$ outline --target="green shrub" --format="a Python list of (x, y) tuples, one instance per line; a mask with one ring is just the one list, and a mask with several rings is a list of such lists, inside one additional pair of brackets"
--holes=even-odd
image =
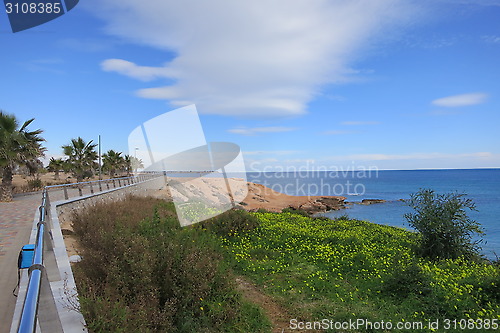
[(38, 190), (42, 188), (43, 187), (43, 183), (40, 178), (33, 178), (35, 179), (31, 179), (27, 180), (27, 186), (28, 190)]
[(217, 216), (212, 218), (205, 221), (200, 224), (202, 228), (205, 228), (216, 234), (220, 236), (234, 236), (241, 233), (256, 229), (259, 225), (258, 219), (254, 216), (244, 210), (237, 209), (233, 209), (225, 212)]
[(412, 195), (406, 203), (417, 212), (405, 214), (405, 217), (411, 226), (415, 228), (421, 235), (420, 244), (420, 252), (422, 256), (434, 259), (439, 258), (446, 258), (455, 259), (462, 256), (469, 258), (479, 257), (478, 253), (480, 249), (478, 240), (473, 240), (473, 236), (484, 234), (478, 222), (471, 219), (467, 216), (466, 209), (475, 210), (475, 203), (470, 199), (464, 198), (465, 194), (453, 193), (441, 194), (436, 194), (433, 190), (427, 189), (423, 189)]
[(289, 207), (282, 209), (282, 213), (290, 213), (299, 215), (307, 217), (311, 217), (309, 216), (311, 215), (304, 210), (300, 209), (296, 209)]
[(386, 278), (381, 288), (383, 292), (397, 299), (402, 300), (410, 296), (423, 297), (429, 296), (431, 292), (430, 281), (431, 283), (430, 277), (424, 273), (421, 267), (417, 263), (412, 263), (406, 267), (396, 266), (390, 277)]
[(477, 297), (482, 300), (484, 305), (493, 303), (500, 304), (500, 271), (497, 270), (497, 275), (492, 277), (485, 277), (481, 282), (477, 284), (477, 288), (474, 289), (477, 290)]

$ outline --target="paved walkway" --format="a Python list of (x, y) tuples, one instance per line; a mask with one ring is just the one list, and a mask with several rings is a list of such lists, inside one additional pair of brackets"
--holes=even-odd
[(0, 333), (6, 333), (10, 331), (11, 323), (14, 311), (15, 304), (17, 299), (13, 296), (12, 291), (17, 283), (17, 261), (19, 252), (22, 246), (28, 244), (36, 210), (41, 202), (41, 194), (34, 194), (21, 197), (15, 198), (13, 202), (6, 203), (0, 201), (0, 302)]
[[(17, 263), (19, 252), (23, 245), (28, 244), (34, 221), (36, 211), (41, 203), (42, 196), (41, 192), (33, 194), (16, 197), (12, 202), (0, 202), (0, 333), (9, 333), (17, 299), (12, 292), (17, 283)], [(64, 199), (63, 190), (57, 190), (49, 192), (50, 201), (53, 202)], [(74, 197), (78, 196), (78, 190), (69, 188), (68, 193), (70, 197)], [(86, 188), (83, 194), (91, 194)]]
[[(23, 245), (28, 244), (33, 226), (34, 226), (35, 213), (41, 203), (42, 196), (41, 192), (17, 197), (11, 202), (0, 202), (0, 333), (9, 333), (11, 328), (12, 320), (17, 299), (12, 292), (17, 283), (17, 263), (19, 252)], [(65, 199), (63, 190), (59, 189), (52, 189), (49, 193), (50, 202), (53, 203), (57, 201)], [(75, 188), (71, 188), (66, 190), (70, 198), (80, 197), (80, 192)], [(117, 182), (116, 186), (110, 185), (109, 187), (103, 184), (102, 189), (103, 191), (125, 185)], [(82, 194), (85, 196), (91, 194), (89, 187), (85, 187)], [(100, 190), (97, 188), (94, 189), (96, 193)]]

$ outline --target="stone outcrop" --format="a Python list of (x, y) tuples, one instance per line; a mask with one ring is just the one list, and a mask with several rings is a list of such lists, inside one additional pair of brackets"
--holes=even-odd
[(288, 208), (298, 210), (303, 210), (312, 214), (320, 212), (325, 212), (329, 210), (336, 210), (344, 208), (346, 198), (339, 196), (299, 196), (289, 195), (275, 191), (274, 189), (267, 187), (262, 184), (259, 184), (248, 182), (248, 196), (240, 203), (249, 211), (255, 211), (262, 209), (274, 212), (280, 212), (284, 209)]
[(345, 197), (318, 197), (320, 198), (315, 198), (301, 204), (295, 204), (288, 207), (296, 210), (301, 210), (305, 211), (310, 214), (313, 214), (325, 212), (333, 210), (339, 210), (345, 208)]
[(360, 204), (365, 205), (375, 204), (380, 203), (385, 203), (386, 201), (387, 200), (379, 199), (363, 199)]

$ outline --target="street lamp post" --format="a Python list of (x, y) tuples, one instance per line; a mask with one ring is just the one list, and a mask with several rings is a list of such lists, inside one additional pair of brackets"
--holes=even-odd
[(99, 180), (102, 180), (102, 168), (101, 163), (102, 165), (101, 154), (101, 135), (98, 136), (98, 141), (99, 153), (98, 151), (99, 159)]
[(137, 156), (137, 151), (140, 149), (137, 147), (135, 147), (134, 156), (133, 166), (134, 168), (134, 174), (137, 174), (138, 163)]

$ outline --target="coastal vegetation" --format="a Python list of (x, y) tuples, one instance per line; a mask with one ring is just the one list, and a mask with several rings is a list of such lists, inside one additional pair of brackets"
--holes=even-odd
[(478, 236), (485, 234), (478, 222), (471, 219), (467, 214), (466, 209), (471, 210), (476, 210), (475, 204), (471, 199), (465, 198), (465, 194), (453, 193), (438, 194), (434, 191), (430, 189), (422, 189), (418, 192), (413, 194), (407, 202), (416, 212), (405, 214), (410, 226), (416, 229), (419, 233), (419, 250), (421, 255), (433, 259), (441, 258), (448, 259), (456, 259), (461, 257), (472, 258), (479, 256), (479, 245), (482, 239), (473, 239)]
[(103, 165), (102, 167), (103, 171), (108, 172), (110, 177), (114, 177), (118, 174), (116, 173), (130, 175), (133, 171), (136, 172), (138, 168), (142, 168), (144, 167), (141, 160), (133, 156), (127, 155), (122, 156), (122, 152), (118, 152), (111, 149), (106, 152), (102, 157), (103, 161)]
[[(461, 256), (451, 259), (429, 258), (419, 255), (420, 233), (398, 228), (350, 219), (346, 216), (333, 220), (320, 217), (312, 217), (292, 211), (273, 213), (262, 210), (251, 213), (241, 210), (233, 210), (199, 224), (180, 229), (170, 204), (153, 199), (141, 199), (130, 197), (128, 201), (99, 206), (78, 215), (74, 223), (75, 234), (79, 237), (83, 260), (74, 266), (83, 313), (91, 330), (95, 332), (113, 331), (119, 328), (127, 331), (171, 332), (207, 331), (244, 332), (271, 331), (264, 314), (272, 320), (273, 314), (259, 309), (236, 291), (235, 282), (242, 278), (252, 284), (256, 290), (276, 303), (283, 317), (303, 322), (319, 321), (324, 318), (336, 322), (362, 319), (366, 322), (421, 323), (422, 327), (414, 326), (404, 332), (431, 332), (430, 323), (439, 320), (442, 326), (448, 319), (460, 323), (450, 327), (449, 332), (462, 332), (464, 323), (481, 331), (484, 324), (500, 321), (500, 268), (484, 259)], [(366, 327), (359, 327), (352, 332), (371, 332), (377, 331)], [(290, 329), (287, 321), (281, 328)], [(398, 332), (395, 327), (386, 332)]]
[(92, 176), (94, 172), (98, 167), (96, 162), (98, 155), (94, 148), (98, 145), (97, 144), (93, 144), (91, 139), (88, 143), (80, 137), (71, 140), (70, 144), (64, 145), (62, 146), (63, 152), (67, 157), (65, 161), (68, 170), (70, 170), (77, 182), (81, 182), (84, 179)]
[(40, 129), (34, 130), (28, 130), (28, 126), (35, 120), (30, 118), (21, 125), (16, 117), (0, 110), (0, 165), (2, 181), (0, 187), (0, 201), (11, 201), (13, 193), (12, 188), (12, 180), (15, 169), (21, 166), (26, 167), (29, 173), (33, 174), (39, 166), (38, 158), (43, 156), (45, 149), (41, 143), (45, 140), (40, 135), (44, 132)]
[(54, 179), (59, 181), (60, 177), (60, 173), (61, 171), (66, 169), (66, 165), (64, 160), (60, 158), (56, 159), (52, 156), (49, 161), (49, 163), (47, 167), (47, 171), (55, 172), (54, 173)]
[[(31, 130), (27, 128), (33, 123), (34, 119), (30, 119), (21, 124), (15, 116), (0, 110), (0, 201), (11, 201), (15, 193), (38, 191), (48, 185), (72, 182), (80, 182), (87, 179), (94, 179), (99, 174), (98, 155), (96, 151), (97, 144), (93, 144), (93, 140), (87, 141), (80, 137), (71, 139), (70, 143), (62, 146), (64, 157), (60, 158), (51, 157), (45, 168), (41, 159), (47, 149), (41, 144), (46, 140), (40, 135), (44, 132), (40, 129)], [(108, 173), (110, 177), (116, 177), (129, 176), (138, 169), (144, 167), (142, 161), (135, 157), (110, 149), (103, 156), (102, 171)], [(53, 180), (43, 176), (48, 172), (53, 172)], [(60, 179), (63, 172), (65, 179)]]
[[(95, 150), (98, 144), (93, 144), (91, 139), (88, 143), (80, 137), (71, 140), (70, 144), (62, 146), (63, 151), (67, 158), (62, 161), (62, 165), (58, 164), (60, 168), (71, 173), (76, 179), (78, 183), (93, 176), (98, 173), (99, 165), (97, 161), (99, 155)], [(102, 171), (107, 172), (110, 178), (125, 175), (129, 176), (133, 171), (143, 167), (142, 161), (134, 157), (127, 155), (122, 155), (122, 152), (111, 149), (102, 155)]]
[[(422, 190), (412, 196), (408, 203), (416, 211), (405, 216), (417, 232), (350, 219), (347, 215), (334, 220), (314, 217), (299, 209), (286, 209), (277, 214), (261, 210), (251, 213), (241, 210), (232, 210), (195, 226), (184, 228), (180, 227), (172, 204), (161, 200), (130, 197), (124, 201), (99, 205), (75, 215), (74, 227), (83, 260), (74, 267), (80, 295), (80, 305), (90, 330), (96, 332), (136, 331), (153, 332), (269, 332), (274, 324), (272, 316), (261, 304), (242, 292), (238, 281), (250, 281), (256, 293), (270, 297), (284, 317), (304, 322), (316, 321), (325, 318), (335, 322), (357, 321), (422, 323), (425, 331), (431, 331), (430, 322), (455, 320), (455, 325), (447, 331), (464, 331), (464, 322), (468, 330), (489, 331), (493, 321), (500, 322), (500, 265), (480, 258), (476, 236), (482, 233), (481, 225), (467, 217), (467, 210), (475, 210), (474, 202), (457, 193), (439, 195), (431, 190)], [(31, 177), (26, 183), (31, 190), (43, 187), (39, 174), (50, 170), (58, 180), (61, 172), (70, 173), (78, 182), (94, 176), (98, 167), (96, 145), (79, 137), (62, 146), (65, 158), (51, 158), (45, 170), (40, 160), (44, 153), (42, 130), (27, 130), (33, 119), (20, 124), (16, 117), (0, 111), (0, 169), (1, 173), (0, 200), (11, 201), (13, 192), (13, 175), (20, 172)], [(112, 149), (104, 154), (102, 169), (112, 177), (128, 174), (143, 166), (140, 160)], [(373, 331), (365, 326), (354, 331)], [(422, 332), (420, 326), (412, 331)]]
[(431, 261), (417, 255), (419, 234), (398, 228), (343, 218), (332, 221), (324, 218), (313, 218), (291, 213), (274, 213), (260, 212), (252, 214), (259, 219), (260, 227), (253, 232), (235, 237), (228, 237), (221, 240), (227, 250), (237, 272), (249, 277), (281, 303), (293, 318), (300, 318), (305, 321), (327, 318), (336, 321), (346, 321), (364, 318), (372, 322), (383, 320), (394, 322), (410, 321), (427, 323), (434, 320), (457, 319), (470, 320), (500, 318), (500, 270), (486, 261), (471, 261), (464, 257)]
[(222, 256), (218, 242), (211, 234), (198, 229), (189, 228), (181, 229), (177, 220), (173, 204), (158, 199), (129, 198), (124, 201), (98, 205), (75, 215), (73, 226), (78, 239), (83, 260), (73, 267), (79, 291), (80, 305), (90, 332), (269, 332), (269, 322), (258, 307), (242, 299), (236, 290), (235, 280)]
[(103, 164), (103, 170), (107, 171), (112, 178), (116, 173), (116, 170), (123, 168), (125, 161), (123, 157), (122, 155), (121, 157), (121, 152), (117, 152), (111, 149), (102, 156)]

